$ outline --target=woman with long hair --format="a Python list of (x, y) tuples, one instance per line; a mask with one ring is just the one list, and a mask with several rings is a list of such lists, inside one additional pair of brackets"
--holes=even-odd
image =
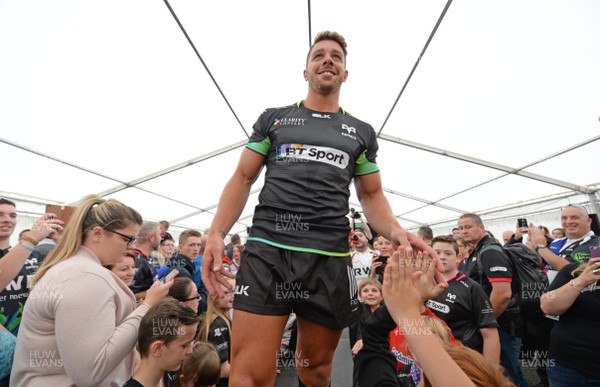
[(191, 278), (187, 277), (179, 277), (174, 279), (173, 284), (169, 291), (168, 296), (173, 298), (177, 300), (191, 308), (195, 313), (198, 313), (198, 309), (201, 301), (201, 297), (196, 286), (194, 282)]
[[(232, 308), (233, 304), (233, 291), (227, 289), (221, 284), (225, 297), (220, 297), (215, 293), (209, 295), (208, 300), (207, 312), (201, 319), (198, 335), (198, 340), (211, 342), (217, 347), (219, 354), (220, 364), (220, 380), (216, 387), (227, 386), (228, 382), (230, 365), (230, 352), (231, 342), (230, 338), (231, 332), (231, 324), (229, 316), (229, 312)], [(233, 281), (229, 280), (229, 282), (233, 285)]]
[(103, 266), (115, 264), (121, 261), (129, 246), (135, 241), (142, 219), (135, 210), (113, 199), (106, 200), (93, 194), (83, 198), (64, 231), (63, 236), (56, 247), (51, 251), (33, 278), (32, 284), (33, 288), (24, 309), (20, 331), (18, 336), (10, 383), (14, 386), (65, 386), (69, 385), (92, 386), (120, 386), (130, 378), (134, 370), (134, 347), (141, 318), (152, 305), (165, 297), (171, 284), (161, 285), (157, 282), (150, 288), (143, 304), (136, 308), (135, 298), (127, 286)]

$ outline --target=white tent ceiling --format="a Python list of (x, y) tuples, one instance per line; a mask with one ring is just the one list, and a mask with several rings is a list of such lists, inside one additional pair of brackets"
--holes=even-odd
[[(20, 200), (19, 210), (34, 213), (45, 203), (71, 204), (90, 192), (114, 197), (137, 209), (148, 220), (173, 220), (175, 231), (190, 227), (204, 229), (210, 225), (222, 188), (233, 170), (253, 123), (264, 108), (291, 104), (307, 95), (302, 73), (310, 37), (325, 29), (340, 31), (348, 40), (348, 82), (343, 86), (341, 104), (350, 113), (372, 124), (380, 134), (379, 163), (386, 192), (395, 214), (408, 229), (429, 223), (438, 231), (448, 231), (462, 212), (479, 212), (492, 221), (553, 212), (569, 201), (586, 202), (596, 211), (600, 178), (597, 163), (600, 147), (600, 2), (592, 0), (426, 1), (292, 1), (102, 0), (0, 0), (0, 152), (5, 166), (0, 196)], [(260, 178), (239, 221), (231, 231), (243, 233), (251, 223), (251, 215), (262, 183)], [(350, 207), (361, 208), (354, 194)]]

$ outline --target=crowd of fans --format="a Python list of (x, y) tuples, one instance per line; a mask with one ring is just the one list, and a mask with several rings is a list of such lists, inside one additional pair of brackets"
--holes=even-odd
[[(591, 386), (600, 384), (600, 335), (600, 301), (597, 283), (600, 278), (599, 238), (593, 232), (586, 208), (571, 204), (561, 211), (562, 228), (550, 230), (531, 224), (503, 232), (503, 248), (475, 214), (462, 215), (451, 235), (436, 235), (425, 225), (416, 232), (438, 254), (442, 269), (426, 254), (395, 251), (388, 239), (376, 233), (358, 213), (353, 213), (349, 245), (360, 304), (356, 312), (357, 322), (348, 328), (353, 361), (353, 386), (394, 386), (445, 385), (451, 379), (455, 385), (531, 385), (522, 368), (536, 369), (540, 386)], [(223, 297), (208, 292), (200, 274), (206, 230), (185, 230), (176, 239), (168, 232), (169, 222), (145, 222), (135, 210), (115, 200), (89, 196), (82, 200), (67, 225), (48, 213), (19, 235), (20, 242), (11, 248), (8, 241), (16, 226), (16, 208), (14, 202), (0, 198), (0, 309), (0, 385), (21, 385), (228, 386), (234, 295), (246, 291), (227, 278), (232, 290), (222, 285)], [(525, 294), (514, 264), (505, 249), (512, 244), (521, 244), (537, 255), (539, 271), (549, 278), (550, 285)], [(280, 369), (284, 358), (306, 367), (295, 353), (295, 317), (293, 313), (286, 325), (280, 354), (274, 356)], [(236, 234), (225, 248), (224, 266), (234, 277), (244, 259), (244, 246)], [(544, 320), (528, 325), (520, 307), (523, 299), (536, 293)], [(436, 270), (446, 282), (433, 280)]]

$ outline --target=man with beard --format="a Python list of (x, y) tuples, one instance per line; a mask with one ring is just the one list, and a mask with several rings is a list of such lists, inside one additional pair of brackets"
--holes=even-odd
[(131, 250), (136, 256), (136, 271), (133, 282), (130, 287), (137, 300), (144, 299), (146, 292), (157, 278), (156, 270), (150, 262), (150, 253), (159, 248), (161, 240), (161, 231), (158, 223), (154, 222), (144, 222), (140, 228), (136, 242)]
[(353, 181), (363, 211), (375, 230), (389, 238), (396, 247), (429, 251), (434, 258), (436, 253), (415, 235), (406, 232), (397, 221), (383, 192), (376, 157), (378, 146), (375, 131), (371, 126), (347, 113), (339, 104), (341, 86), (347, 80), (345, 38), (336, 32), (324, 31), (317, 35), (308, 53), (303, 75), (308, 84), (308, 94), (304, 100), (284, 107), (266, 109), (254, 125), (253, 133), (241, 155), (238, 167), (224, 189), (210, 230), (203, 260), (202, 277), (209, 291), (225, 297), (219, 285), (230, 287), (222, 276), (232, 276), (222, 265), (224, 238), (240, 215), (247, 201), (251, 187), (265, 165), (267, 170), (236, 280), (232, 337), (230, 383), (236, 386), (261, 386), (275, 384), (276, 361), (264, 361), (259, 365), (255, 359), (269, 359), (279, 351), (283, 329), (292, 310), (297, 314), (298, 330), (296, 365), (302, 384), (313, 386), (328, 386), (330, 382), (333, 356), (343, 329), (355, 321), (358, 290), (353, 273), (348, 241), (349, 186)]

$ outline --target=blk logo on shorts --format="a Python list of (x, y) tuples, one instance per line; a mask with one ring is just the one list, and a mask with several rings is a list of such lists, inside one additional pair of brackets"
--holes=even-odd
[(234, 295), (238, 295), (249, 296), (248, 292), (246, 291), (250, 288), (249, 287), (248, 285), (236, 285), (234, 291)]

